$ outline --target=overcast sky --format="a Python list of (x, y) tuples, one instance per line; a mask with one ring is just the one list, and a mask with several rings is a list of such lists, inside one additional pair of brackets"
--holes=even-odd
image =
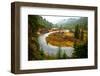
[(66, 17), (62, 16), (64, 17), (60, 16), (42, 16), (43, 18), (52, 23), (55, 24), (62, 20), (69, 20), (67, 19), (72, 18), (79, 19), (81, 17)]

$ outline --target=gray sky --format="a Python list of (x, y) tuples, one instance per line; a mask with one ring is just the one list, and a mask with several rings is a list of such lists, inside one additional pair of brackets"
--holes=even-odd
[(62, 20), (66, 19), (67, 21), (69, 18), (73, 18), (78, 19), (81, 17), (67, 17), (62, 16), (64, 17), (60, 16), (42, 16), (43, 18), (52, 23), (55, 24)]

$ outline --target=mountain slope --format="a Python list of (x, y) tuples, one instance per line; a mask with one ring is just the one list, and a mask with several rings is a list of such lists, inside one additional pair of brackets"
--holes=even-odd
[(86, 28), (87, 28), (88, 20), (88, 18), (86, 17), (80, 17), (79, 19), (71, 18), (70, 18), (67, 20), (63, 19), (65, 20), (62, 20), (55, 25), (59, 27), (62, 26), (64, 28), (72, 29), (73, 28), (77, 25), (84, 26)]

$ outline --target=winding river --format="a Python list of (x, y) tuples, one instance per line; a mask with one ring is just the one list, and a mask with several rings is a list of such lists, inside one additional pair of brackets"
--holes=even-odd
[[(50, 32), (45, 34), (40, 35), (38, 38), (40, 46), (44, 51), (46, 53), (50, 55), (56, 55), (58, 51), (58, 49), (59, 47), (48, 44), (47, 45), (46, 38), (47, 36), (52, 33), (56, 32), (58, 31), (52, 31), (54, 32)], [(61, 47), (62, 51), (63, 52), (61, 53), (66, 52), (67, 56), (71, 57), (74, 49), (73, 47)]]

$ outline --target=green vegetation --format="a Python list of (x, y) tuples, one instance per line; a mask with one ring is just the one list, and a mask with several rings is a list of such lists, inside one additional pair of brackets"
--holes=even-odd
[(38, 41), (38, 34), (37, 33), (40, 28), (47, 28), (45, 29), (50, 28), (52, 27), (52, 23), (49, 22), (44, 19), (40, 16), (36, 15), (28, 15), (28, 60), (38, 60), (42, 59), (43, 60), (44, 59), (44, 55), (43, 50), (41, 53), (40, 51), (40, 47)]
[(65, 59), (69, 58), (64, 50), (63, 53), (61, 47), (59, 47), (58, 50), (57, 55), (57, 59)]
[(74, 36), (76, 39), (79, 39), (80, 31), (79, 26), (77, 24), (75, 27), (75, 31)]
[(78, 26), (82, 27), (87, 30), (88, 20), (88, 18), (86, 17), (80, 17), (79, 19), (71, 18), (70, 17), (67, 21), (63, 20), (56, 24), (55, 27), (60, 27), (62, 24), (62, 28), (66, 29), (70, 29), (71, 30), (75, 28), (75, 25), (80, 25)]
[(64, 52), (62, 56), (62, 59), (67, 59), (68, 57), (65, 51)]
[(41, 55), (41, 60), (44, 60), (46, 56), (46, 54), (45, 54), (43, 49), (41, 47), (40, 51)]
[(87, 38), (88, 40), (87, 35), (87, 29), (81, 26), (81, 27), (78, 25), (75, 26), (75, 31), (74, 36), (75, 38), (80, 40), (80, 43), (77, 43), (77, 40), (74, 41), (74, 48), (73, 57), (76, 58), (87, 58), (88, 56), (88, 42)]
[(41, 55), (39, 51), (39, 47), (38, 40), (37, 41), (38, 36), (36, 32), (38, 31), (39, 27), (42, 27), (38, 24), (38, 20), (39, 16), (30, 16), (29, 14), (28, 19), (29, 17), (28, 22), (28, 31), (29, 29), (28, 34), (28, 57), (29, 55), (28, 60), (39, 60), (41, 57)]
[(74, 58), (87, 58), (88, 56), (88, 47), (87, 49), (88, 45), (86, 41), (85, 43), (76, 44), (75, 42), (74, 49), (75, 49), (73, 55)]
[[(74, 49), (74, 50), (72, 58), (87, 58), (88, 56), (88, 40), (87, 40), (88, 35), (87, 22), (88, 24), (87, 20), (88, 21), (86, 17), (80, 17), (79, 19), (75, 19), (71, 18), (70, 19), (66, 21), (67, 20), (64, 20), (58, 23), (54, 24), (48, 21), (41, 16), (37, 15), (28, 15), (28, 60), (46, 60), (63, 59), (68, 59), (72, 57), (68, 57), (67, 53), (66, 55), (66, 50), (62, 50), (61, 47), (73, 47)], [(54, 30), (51, 29), (53, 28), (57, 28), (56, 30), (58, 32), (55, 32), (51, 34), (47, 37), (46, 38), (47, 44), (50, 44), (54, 46), (57, 46), (58, 48), (57, 54), (53, 54), (51, 55), (45, 52), (47, 50), (43, 50), (42, 46), (41, 48), (38, 41), (39, 34), (40, 35), (47, 33), (51, 31), (56, 31)], [(68, 30), (67, 32), (62, 30)]]
[(57, 57), (58, 59), (62, 59), (62, 51), (60, 46), (58, 49)]

